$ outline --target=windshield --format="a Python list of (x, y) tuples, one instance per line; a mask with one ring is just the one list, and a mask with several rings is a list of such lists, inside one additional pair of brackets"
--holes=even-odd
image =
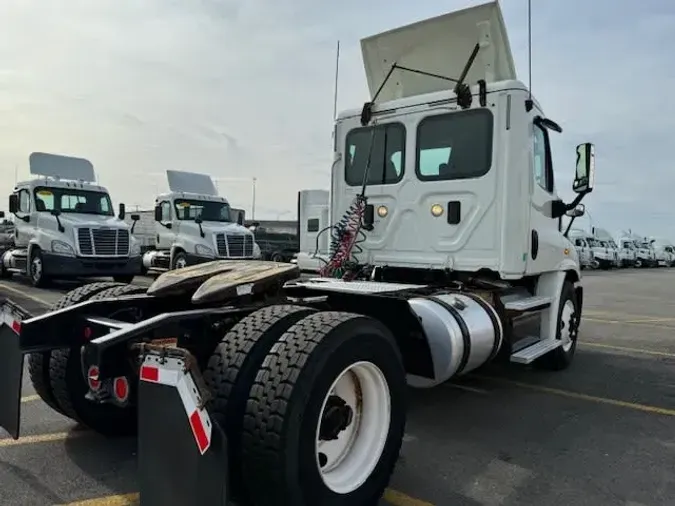
[(73, 213), (112, 216), (114, 215), (111, 201), (109, 195), (103, 192), (79, 189), (75, 188), (61, 188), (37, 187), (35, 190), (35, 205), (37, 211), (48, 211), (57, 210), (63, 213)]
[(587, 238), (587, 242), (590, 247), (596, 247), (598, 245), (596, 240), (594, 239), (589, 238), (588, 240)]
[(624, 242), (623, 244), (623, 248), (628, 249), (634, 249), (634, 245), (630, 242)]
[(227, 203), (221, 202), (204, 201), (188, 199), (176, 199), (174, 203), (176, 211), (176, 215), (179, 220), (194, 220), (199, 216), (203, 221), (220, 222), (231, 222), (231, 216), (230, 207)]
[(641, 248), (646, 249), (650, 249), (651, 246), (650, 243), (646, 242), (642, 242), (640, 245)]

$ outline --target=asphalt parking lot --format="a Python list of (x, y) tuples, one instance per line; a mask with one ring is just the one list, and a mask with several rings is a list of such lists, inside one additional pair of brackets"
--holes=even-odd
[[(656, 506), (675, 505), (675, 287), (675, 268), (588, 273), (585, 277), (586, 303), (577, 356), (572, 368), (555, 374), (518, 367), (490, 367), (434, 390), (413, 392), (402, 456), (383, 505), (406, 506)], [(17, 441), (0, 434), (0, 505), (55, 505), (104, 506), (137, 504), (135, 440), (107, 440), (80, 428), (50, 410), (25, 386), (23, 408), (23, 437)], [(60, 297), (59, 291), (33, 289), (20, 281), (0, 282), (0, 295), (10, 297), (34, 312), (43, 311)]]

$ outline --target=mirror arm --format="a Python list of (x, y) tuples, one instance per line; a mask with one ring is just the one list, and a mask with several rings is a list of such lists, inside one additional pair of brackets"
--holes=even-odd
[(203, 239), (205, 236), (205, 234), (203, 230), (201, 221), (197, 224), (199, 225), (200, 235)]
[(130, 234), (133, 234), (134, 232), (135, 227), (137, 222), (135, 219), (132, 223), (130, 230)]
[(568, 235), (574, 222), (576, 218), (576, 216), (572, 216), (574, 217), (571, 217), (570, 221), (563, 235), (566, 238), (568, 238)]

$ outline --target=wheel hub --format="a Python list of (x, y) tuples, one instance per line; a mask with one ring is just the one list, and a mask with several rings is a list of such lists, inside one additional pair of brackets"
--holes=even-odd
[(340, 397), (332, 394), (327, 401), (321, 423), (320, 432), (320, 440), (327, 441), (337, 440), (340, 433), (346, 429), (353, 422), (354, 412), (352, 408), (347, 404), (345, 400)]

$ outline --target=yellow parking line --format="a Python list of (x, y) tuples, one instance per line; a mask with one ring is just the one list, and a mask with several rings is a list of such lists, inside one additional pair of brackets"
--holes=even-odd
[(500, 383), (509, 384), (523, 388), (550, 394), (557, 395), (569, 398), (616, 406), (654, 414), (675, 417), (675, 409), (661, 407), (629, 402), (620, 400), (596, 396), (555, 388), (496, 377), (486, 376), (481, 375), (476, 377)]
[(33, 301), (38, 303), (42, 305), (50, 305), (50, 303), (40, 298), (30, 294), (25, 291), (20, 290), (4, 283), (0, 283), (0, 288), (6, 290), (15, 294), (19, 296)]
[(580, 341), (579, 344), (585, 346), (608, 349), (612, 350), (628, 352), (629, 353), (645, 354), (659, 356), (675, 358), (675, 353), (664, 352), (660, 351), (651, 350), (640, 348), (636, 348), (596, 343), (584, 342)]
[(114, 495), (92, 499), (69, 503), (62, 506), (133, 506), (139, 504), (139, 493), (128, 493), (130, 494)]
[(407, 495), (401, 492), (391, 489), (387, 489), (382, 498), (393, 506), (434, 506), (433, 504), (413, 497)]
[[(68, 503), (60, 506), (135, 506), (139, 504), (140, 497), (138, 493), (129, 493), (131, 494), (114, 495), (86, 500)], [(401, 492), (390, 489), (386, 489), (383, 499), (393, 506), (434, 506), (433, 504), (407, 495)]]
[(81, 431), (65, 432), (44, 434), (23, 436), (16, 440), (10, 438), (0, 439), (0, 448), (7, 447), (21, 446), (23, 445), (61, 441), (68, 439), (76, 438), (91, 433), (83, 430)]
[(40, 400), (40, 396), (38, 395), (29, 395), (21, 398), (21, 403), (26, 403), (35, 401)]

